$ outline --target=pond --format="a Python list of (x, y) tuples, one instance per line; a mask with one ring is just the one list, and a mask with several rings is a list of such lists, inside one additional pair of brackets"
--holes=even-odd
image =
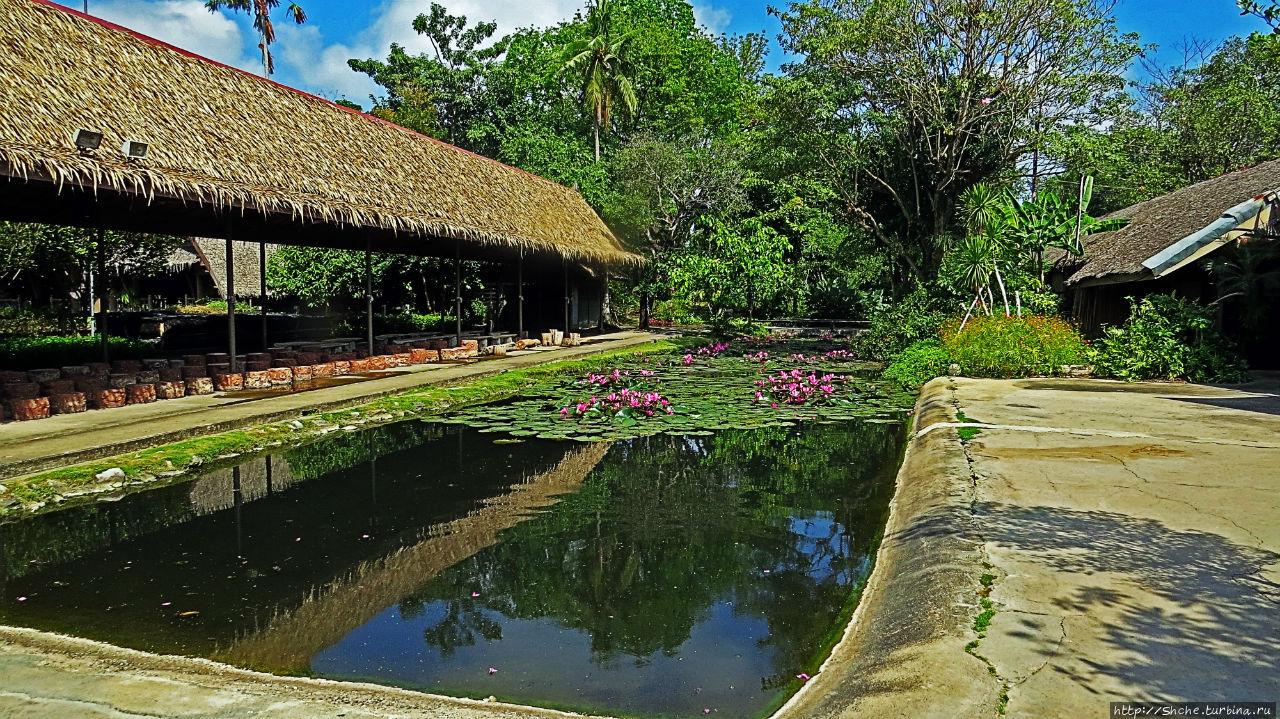
[(270, 671), (379, 682), (439, 692), (630, 715), (759, 715), (783, 701), (821, 658), (867, 574), (884, 519), (904, 430), (903, 423), (844, 422), (586, 443), (531, 439), (519, 444), (494, 444), (494, 436), (458, 426), (409, 422), (351, 434), (213, 473), (192, 482), (0, 526), (4, 566), (0, 621), (94, 638), (146, 650), (208, 657)]
[(508, 402), (464, 408), (442, 417), (332, 434), (317, 442), (209, 472), (191, 482), (0, 524), (0, 621), (97, 639), (144, 650), (206, 657), (266, 671), (375, 682), (449, 694), (629, 716), (761, 716), (785, 701), (819, 665), (850, 615), (872, 565), (905, 435), (908, 398), (876, 382), (840, 347), (746, 340), (663, 355), (622, 357), (587, 375), (553, 374)]

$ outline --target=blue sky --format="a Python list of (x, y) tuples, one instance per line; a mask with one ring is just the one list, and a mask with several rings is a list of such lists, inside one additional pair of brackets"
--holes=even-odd
[[(274, 80), (330, 98), (347, 97), (368, 106), (368, 95), (377, 89), (367, 78), (346, 68), (346, 58), (384, 57), (391, 41), (422, 51), (427, 49), (410, 27), (413, 17), (429, 8), (430, 0), (375, 0), (366, 3), (347, 0), (298, 0), (309, 16), (306, 24), (296, 28), (282, 19), (277, 24), (278, 43), (273, 46), (277, 69)], [(260, 70), (254, 33), (246, 16), (209, 13), (202, 0), (89, 0), (91, 13), (192, 51), (253, 72)], [(1120, 29), (1139, 33), (1144, 43), (1158, 44), (1157, 61), (1167, 65), (1182, 60), (1178, 46), (1188, 39), (1217, 43), (1231, 36), (1266, 29), (1262, 22), (1241, 16), (1233, 0), (1117, 0), (1115, 12)], [(569, 17), (585, 5), (585, 0), (446, 0), (442, 3), (452, 12), (476, 20), (497, 20), (500, 34), (518, 27), (548, 25)], [(763, 32), (773, 40), (781, 29), (776, 18), (766, 14), (769, 4), (782, 4), (780, 0), (694, 0), (695, 13), (701, 23), (716, 32)], [(774, 67), (784, 59), (775, 44), (769, 65)], [(82, 1), (58, 0), (71, 7), (81, 10)]]

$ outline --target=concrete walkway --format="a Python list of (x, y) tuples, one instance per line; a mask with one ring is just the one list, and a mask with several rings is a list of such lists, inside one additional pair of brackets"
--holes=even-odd
[[(1128, 384), (1089, 380), (939, 380), (926, 385), (876, 569), (857, 616), (827, 666), (780, 714), (785, 717), (996, 717), (1003, 702), (1013, 717), (1106, 716), (1110, 701), (1276, 701), (1280, 696), (1280, 663), (1274, 650), (1280, 629), (1280, 401), (1275, 383), (1240, 391), (1179, 384)], [(981, 638), (973, 626), (986, 597), (994, 614)], [(981, 430), (965, 443), (957, 435), (960, 427)]]
[(313, 390), (255, 397), (253, 391), (188, 397), (152, 403), (0, 425), (0, 480), (183, 440), (296, 417), (304, 410), (330, 411), (367, 402), (374, 399), (424, 386), (455, 384), (550, 362), (579, 359), (604, 352), (642, 345), (661, 339), (660, 334), (626, 331), (594, 337), (580, 347), (520, 352), (505, 358), (488, 359), (468, 364), (443, 364), (421, 365), (378, 373), (376, 378)]

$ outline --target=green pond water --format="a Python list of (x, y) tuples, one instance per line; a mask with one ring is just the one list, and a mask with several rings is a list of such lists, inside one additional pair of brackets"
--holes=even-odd
[(782, 703), (821, 660), (851, 609), (871, 567), (905, 433), (901, 411), (865, 418), (683, 433), (675, 425), (658, 434), (607, 441), (510, 440), (509, 436), (446, 423), (405, 422), (340, 436), (207, 474), (195, 481), (0, 525), (0, 622), (57, 631), (151, 651), (208, 657), (269, 671), (371, 681), (445, 693), (636, 716), (757, 716)]

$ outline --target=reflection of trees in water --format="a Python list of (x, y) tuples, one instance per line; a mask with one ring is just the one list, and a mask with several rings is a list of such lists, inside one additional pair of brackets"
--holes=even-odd
[(442, 602), (443, 616), (423, 633), (426, 641), (447, 656), (457, 647), (501, 636), (494, 614), (521, 619), (549, 618), (590, 635), (594, 662), (613, 665), (622, 654), (641, 659), (659, 653), (674, 655), (716, 601), (731, 601), (735, 614), (762, 618), (771, 629), (758, 645), (772, 648), (779, 677), (805, 662), (848, 597), (882, 524), (902, 430), (897, 424), (814, 425), (799, 433), (784, 429), (722, 432), (712, 437), (651, 437), (618, 444), (579, 491), (536, 519), (504, 531), (502, 541), (445, 572), (400, 605), (403, 616), (419, 616), (432, 602)]
[[(453, 656), (457, 648), (475, 645), (477, 635), (489, 641), (500, 640), (502, 636), (502, 627), (498, 622), (485, 615), (474, 599), (470, 598), (445, 602), (446, 612), (442, 620), (424, 630), (424, 639), (431, 646), (438, 647), (443, 657)], [(423, 613), (426, 604), (419, 602), (401, 603), (399, 608), (401, 616), (405, 618), (413, 618)]]

